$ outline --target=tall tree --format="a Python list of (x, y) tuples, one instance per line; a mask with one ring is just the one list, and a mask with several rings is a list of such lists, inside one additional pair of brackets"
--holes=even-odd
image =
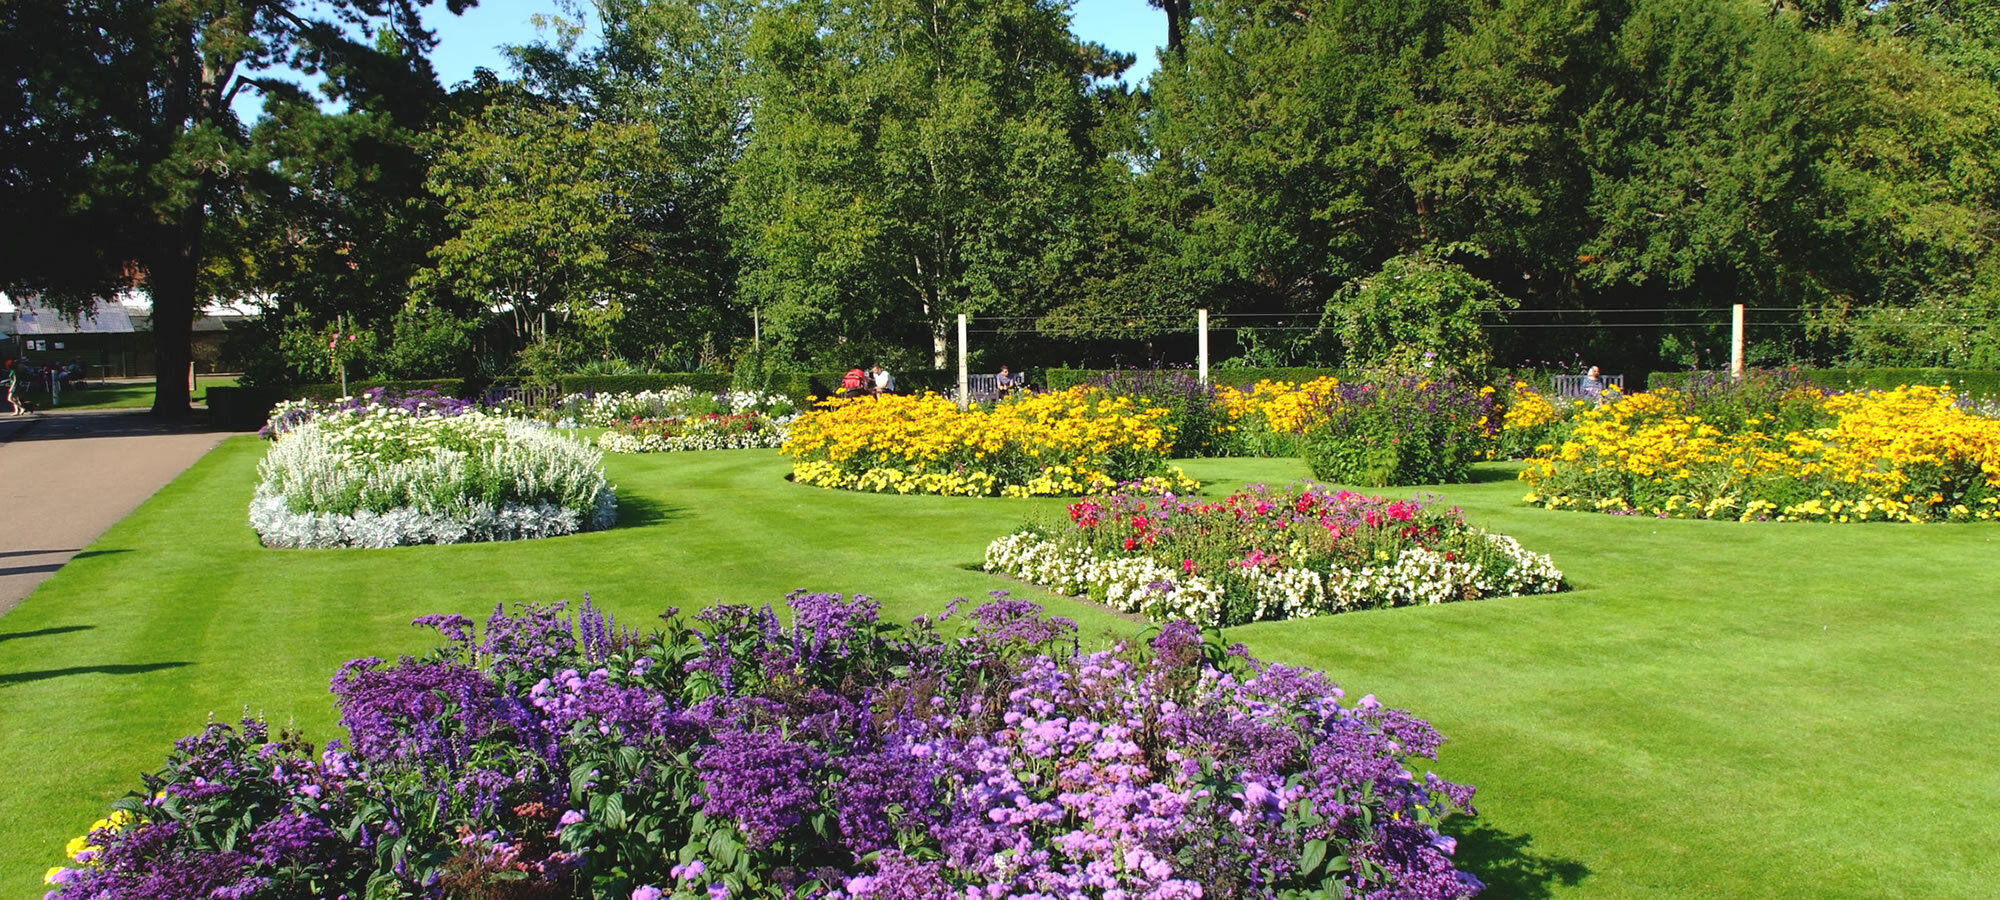
[(413, 284), (421, 293), (446, 292), (474, 298), (484, 307), (511, 311), (517, 336), (526, 341), (553, 339), (557, 362), (578, 360), (580, 354), (613, 355), (613, 326), (638, 299), (673, 291), (688, 275), (669, 260), (659, 260), (643, 220), (652, 205), (671, 195), (653, 187), (678, 176), (654, 132), (643, 125), (593, 120), (576, 109), (529, 96), (512, 86), (502, 86), (505, 95), (458, 128), (439, 133), (430, 185), (457, 231), (434, 251), (434, 266), (419, 272)]
[(752, 55), (761, 84), (751, 140), (739, 173), (731, 212), (743, 242), (745, 300), (764, 306), (775, 334), (796, 348), (842, 340), (877, 341), (892, 346), (924, 341), (931, 363), (944, 365), (947, 327), (955, 313), (1035, 309), (1044, 284), (1076, 254), (1089, 154), (1088, 76), (1062, 4), (1050, 0), (878, 0), (841, 6), (805, 2), (774, 4), (753, 27)]
[[(442, 206), (430, 200), (426, 179), (430, 163), (425, 141), (430, 130), (449, 124), (454, 109), (478, 103), (484, 94), (472, 87), (448, 94), (424, 59), (405, 60), (390, 47), (372, 48), (356, 43), (342, 53), (330, 55), (319, 71), (326, 79), (317, 95), (285, 85), (268, 85), (263, 114), (250, 129), (241, 203), (226, 210), (211, 210), (209, 233), (237, 251), (228, 257), (211, 253), (211, 269), (263, 308), (262, 322), (232, 335), (247, 376), (262, 380), (304, 376), (285, 369), (297, 362), (280, 351), (284, 323), (324, 326), (337, 320), (386, 336), (413, 318), (433, 323), (449, 318), (468, 326), (484, 318), (486, 310), (468, 298), (447, 294), (413, 298), (407, 286), (415, 273), (428, 264), (432, 249), (451, 234)], [(417, 377), (452, 374), (456, 359), (425, 364), (391, 345), (397, 373)]]
[[(317, 71), (335, 53), (352, 52), (349, 29), (388, 35), (374, 46), (406, 65), (422, 57), (435, 40), (421, 25), (420, 10), (431, 0), (329, 0), (302, 12), (289, 0), (89, 0), (68, 4), (17, 4), (8, 28), (48, 36), (54, 46), (85, 54), (65, 65), (36, 67), (25, 81), (26, 106), (50, 118), (42, 127), (79, 138), (31, 162), (77, 169), (84, 192), (60, 210), (61, 224), (89, 223), (92, 256), (101, 269), (135, 274), (152, 299), (158, 373), (154, 414), (185, 416), (189, 399), (186, 378), (194, 316), (207, 298), (212, 215), (239, 202), (247, 168), (247, 132), (231, 106), (242, 92), (270, 89), (283, 66)], [(18, 269), (6, 278), (20, 288), (73, 287), (76, 278), (54, 279)], [(66, 289), (52, 294), (72, 306), (88, 294)], [(445, 0), (454, 14), (474, 4), (471, 0)], [(56, 179), (38, 173), (21, 180), (45, 184)]]
[(1180, 58), (1153, 76), (1148, 136), (1155, 146), (1150, 173), (1185, 195), (1162, 210), (1184, 221), (1181, 249), (1189, 268), (1204, 271), (1217, 306), (1245, 311), (1315, 312), (1344, 285), (1405, 248), (1434, 212), (1411, 186), (1404, 170), (1421, 139), (1420, 117), (1452, 29), (1466, 23), (1471, 0), (1421, 0), (1388, 4), (1365, 0), (1237, 5), (1201, 0)]
[[(629, 205), (630, 227), (644, 233), (650, 252), (625, 263), (667, 267), (676, 277), (650, 279), (649, 291), (629, 298), (618, 337), (620, 351), (688, 365), (718, 353), (731, 335), (749, 335), (749, 314), (734, 305), (739, 269), (724, 211), (748, 137), (754, 98), (747, 53), (755, 0), (570, 0), (563, 16), (549, 23), (555, 39), (513, 49), (524, 86), (537, 95), (571, 107), (595, 123), (647, 129), (653, 134), (663, 163), (657, 175), (632, 186), (641, 201)], [(588, 28), (595, 28), (596, 41), (580, 40)]]

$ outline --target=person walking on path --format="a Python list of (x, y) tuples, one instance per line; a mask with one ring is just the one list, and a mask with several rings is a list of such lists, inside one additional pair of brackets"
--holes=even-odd
[(23, 416), (27, 414), (26, 406), (20, 396), (21, 392), (21, 375), (16, 360), (9, 360), (5, 362), (6, 376), (6, 398), (12, 409), (10, 416)]

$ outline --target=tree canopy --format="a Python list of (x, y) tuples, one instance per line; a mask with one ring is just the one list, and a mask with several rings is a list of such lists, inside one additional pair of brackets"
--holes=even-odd
[[(1388, 354), (1383, 341), (1473, 347), (1505, 364), (1581, 351), (1640, 369), (1713, 361), (1732, 302), (1768, 311), (1752, 352), (1772, 360), (1987, 366), (2000, 358), (2000, 298), (1992, 249), (2000, 221), (2000, 18), (1991, 5), (1944, 0), (1324, 0), (1287, 3), (1162, 2), (1160, 69), (1143, 84), (1121, 78), (1132, 58), (1077, 39), (1063, 0), (559, 0), (540, 39), (512, 48), (513, 71), (445, 90), (431, 71), (420, 0), (89, 2), (6, 6), (4, 67), (27, 90), (0, 102), (0, 189), (12, 210), (0, 285), (72, 305), (137, 282), (154, 298), (163, 366), (184, 366), (186, 324), (206, 298), (253, 297), (270, 311), (244, 352), (282, 358), (286, 331), (360, 322), (382, 342), (364, 364), (379, 373), (504, 374), (520, 366), (725, 368), (747, 358), (753, 329), (775, 364), (809, 365), (879, 356), (905, 366), (941, 364), (953, 316), (970, 313), (1024, 361), (1154, 352), (1204, 306), (1226, 323), (1281, 323), (1238, 347), (1284, 363), (1339, 362)], [(230, 101), (245, 90), (265, 96), (261, 117), (238, 122)], [(286, 65), (325, 79), (316, 92), (274, 76)], [(186, 407), (162, 378), (161, 411)]]

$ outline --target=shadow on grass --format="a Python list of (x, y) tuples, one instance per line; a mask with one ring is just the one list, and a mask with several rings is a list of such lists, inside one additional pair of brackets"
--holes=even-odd
[(10, 673), (0, 673), (0, 687), (74, 675), (91, 674), (131, 675), (189, 666), (194, 664), (186, 661), (165, 662), (141, 664), (114, 664), (90, 666), (80, 666), (57, 669)]
[(75, 625), (46, 628), (33, 631), (0, 633), (0, 642), (16, 639), (55, 635), (94, 629), (93, 625)]
[(109, 555), (119, 554), (133, 552), (128, 548), (117, 548), (115, 549), (88, 550), (77, 553), (72, 559), (81, 559)]
[(1467, 483), (1474, 484), (1483, 484), (1519, 481), (1517, 469), (1501, 469), (1475, 468), (1469, 473), (1470, 477)]
[(1475, 824), (1467, 831), (1457, 836), (1458, 844), (1453, 859), (1459, 868), (1475, 875), (1488, 886), (1481, 897), (1535, 900), (1551, 897), (1556, 886), (1574, 887), (1592, 873), (1582, 861), (1535, 853), (1532, 848), (1534, 838), (1527, 834), (1510, 834), (1483, 824)]
[(618, 497), (616, 528), (641, 527), (659, 524), (682, 517), (686, 511), (685, 507), (668, 505), (647, 497), (633, 495)]

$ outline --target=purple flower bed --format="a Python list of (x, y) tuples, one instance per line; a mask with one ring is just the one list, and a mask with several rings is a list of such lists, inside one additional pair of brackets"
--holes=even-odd
[(332, 681), (349, 739), (317, 752), (294, 736), (271, 737), (261, 722), (214, 726), (179, 743), (163, 768), (79, 844), (72, 867), (51, 872), (51, 898), (194, 897), (1003, 898), (1468, 897), (1480, 883), (1454, 867), (1440, 822), (1470, 808), (1473, 789), (1410, 770), (1443, 740), (1425, 721), (1365, 697), (1350, 706), (1324, 673), (1260, 662), (1173, 623), (1146, 642), (1083, 653), (1075, 625), (1026, 602), (997, 599), (964, 617), (885, 624), (867, 597), (793, 593), (790, 626), (771, 610), (722, 605), (647, 635), (621, 628), (586, 605), (572, 618), (561, 604), (495, 613), (479, 634), (464, 616), (424, 616), (445, 644), (423, 657), (348, 662)]
[(480, 405), (472, 401), (446, 395), (430, 389), (406, 390), (382, 387), (363, 390), (360, 395), (327, 402), (304, 400), (281, 403), (272, 412), (266, 424), (258, 433), (261, 438), (272, 439), (314, 418), (336, 414), (359, 413), (378, 408), (399, 409), (411, 415), (455, 416), (478, 410)]

